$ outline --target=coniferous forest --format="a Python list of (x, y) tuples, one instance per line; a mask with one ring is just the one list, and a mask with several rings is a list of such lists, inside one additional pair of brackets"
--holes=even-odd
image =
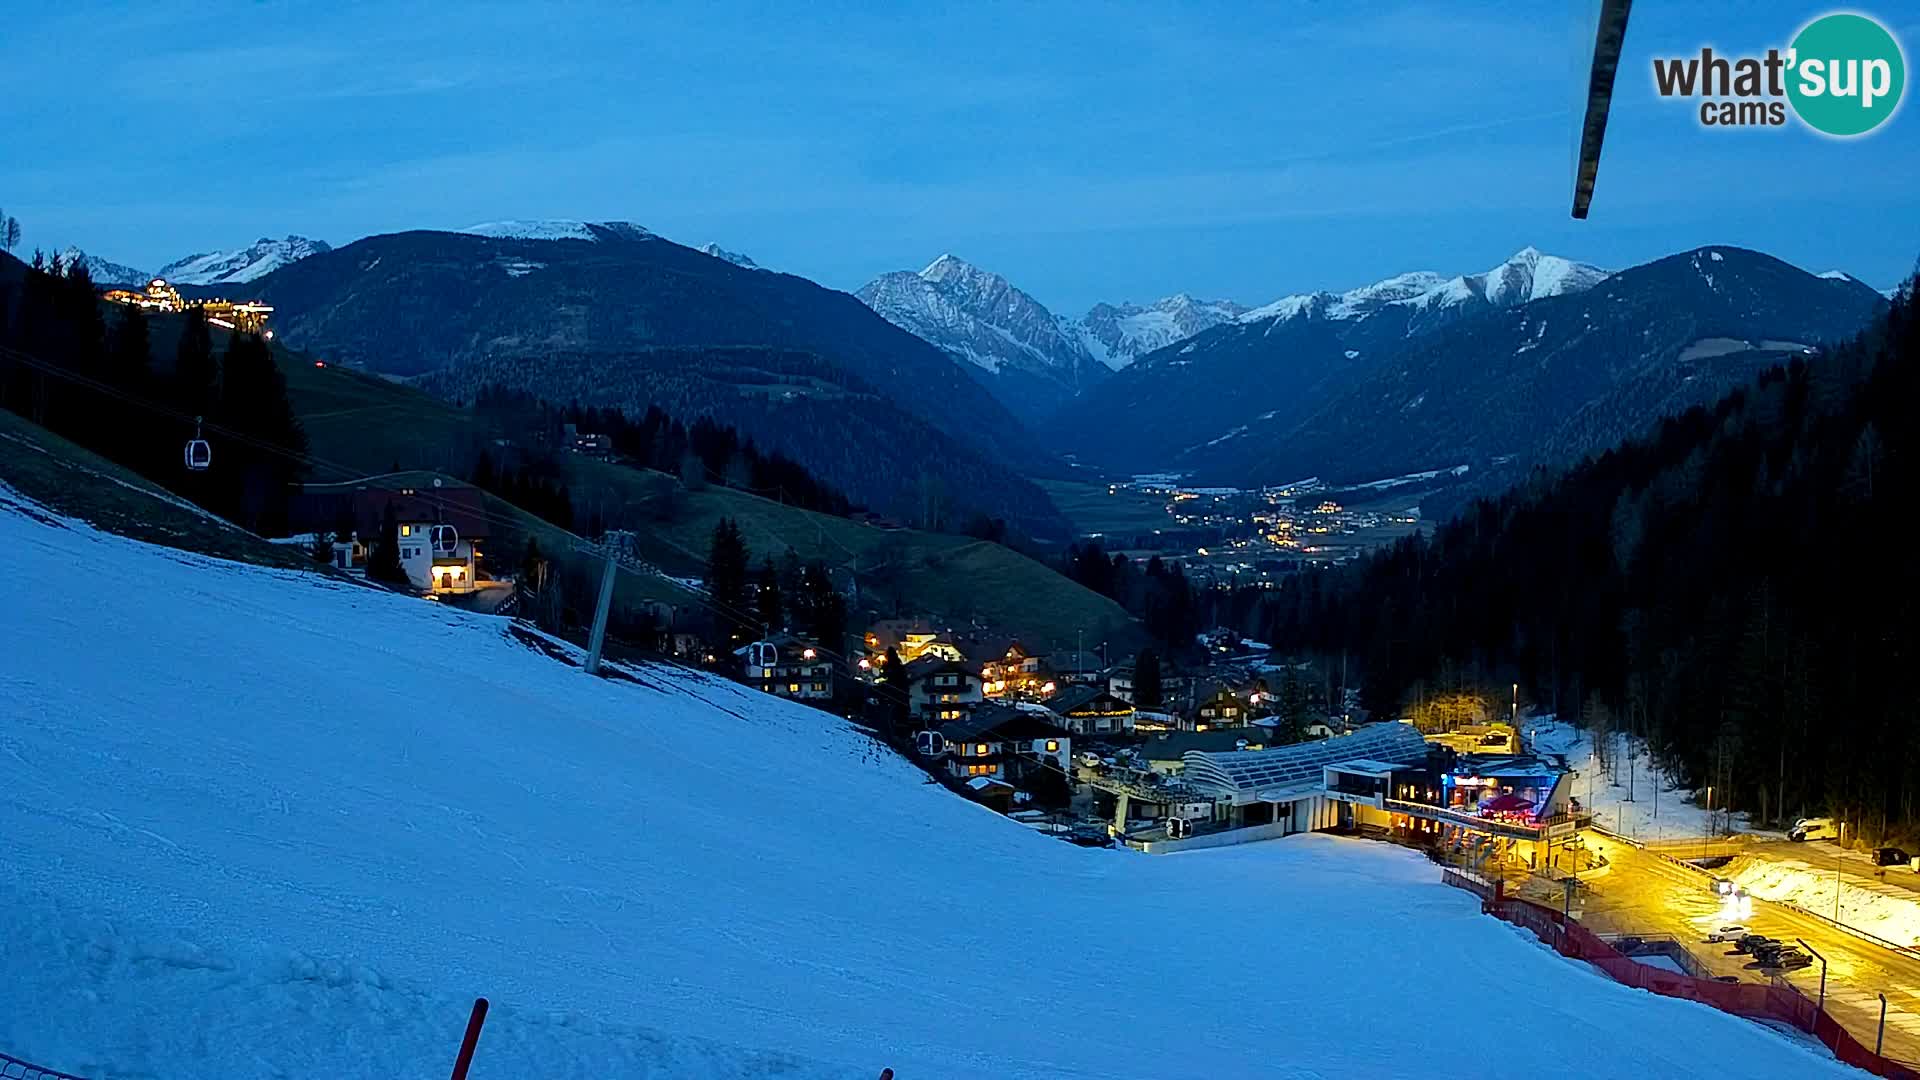
[(1857, 826), (1866, 840), (1920, 829), (1920, 702), (1912, 667), (1920, 655), (1920, 585), (1909, 522), (1920, 493), (1920, 446), (1910, 414), (1920, 398), (1920, 325), (1910, 281), (1885, 315), (1856, 339), (1776, 369), (1717, 403), (1662, 422), (1650, 435), (1472, 506), (1428, 537), (1412, 537), (1349, 567), (1299, 575), (1263, 607), (1264, 630), (1279, 647), (1345, 655), (1364, 676), (1365, 699), (1375, 710), (1396, 716), (1440, 694), (1472, 694), (1503, 713), (1514, 681), (1531, 702), (1599, 729), (1640, 734), (1668, 776), (1693, 788), (1714, 785), (1731, 807), (1766, 822), (1831, 811)]
[[(136, 306), (105, 311), (83, 260), (67, 264), (38, 255), (15, 282), (0, 281), (0, 406), (26, 417), (255, 532), (274, 534), (283, 529), (290, 486), (303, 477), (307, 442), (268, 344), (256, 334), (232, 333), (220, 349), (199, 307), (160, 324), (174, 340), (162, 339), (149, 317)], [(222, 433), (221, 449), (204, 470), (188, 470), (183, 452), (196, 431), (195, 417)]]

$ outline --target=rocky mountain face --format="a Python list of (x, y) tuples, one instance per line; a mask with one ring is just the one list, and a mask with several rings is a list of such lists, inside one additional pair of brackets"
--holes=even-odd
[(1467, 464), (1537, 463), (1612, 443), (1668, 412), (1704, 400), (1801, 348), (1849, 336), (1876, 311), (1880, 296), (1855, 280), (1817, 277), (1755, 252), (1719, 247), (1685, 253), (1615, 274), (1528, 248), (1486, 273), (1449, 277), (1425, 272), (1402, 274), (1355, 290), (1290, 295), (1144, 358), (1073, 403), (1057, 425), (1066, 447), (1083, 461), (1119, 470), (1185, 469), (1225, 483), (1281, 483), (1309, 476), (1358, 481)]
[[(275, 322), (283, 341), (333, 361), (403, 378), (433, 375), (437, 387), (457, 396), (492, 378), (545, 397), (645, 409), (648, 394), (671, 383), (675, 415), (713, 414), (764, 445), (780, 447), (828, 481), (874, 508), (911, 518), (930, 502), (944, 502), (956, 522), (973, 509), (1001, 516), (1040, 536), (1061, 535), (1065, 524), (1027, 476), (1050, 474), (1060, 467), (1008, 410), (954, 357), (889, 323), (856, 299), (791, 275), (754, 271), (661, 238), (631, 223), (498, 222), (457, 233), (420, 231), (377, 236), (291, 263), (255, 282), (253, 292), (276, 307)], [(596, 386), (627, 388), (617, 400), (585, 392)]]
[(966, 362), (1009, 408), (1030, 422), (1038, 422), (1106, 374), (1106, 368), (1091, 355), (1072, 326), (1003, 277), (947, 253), (918, 272), (901, 271), (883, 274), (855, 294), (890, 322)]
[(200, 253), (166, 264), (153, 274), (177, 285), (202, 286), (251, 282), (278, 269), (313, 255), (332, 250), (326, 242), (291, 235), (279, 240), (264, 237), (244, 248)]
[(1245, 314), (1246, 306), (1228, 300), (1198, 300), (1183, 293), (1161, 299), (1144, 307), (1128, 303), (1117, 305), (1102, 303), (1094, 305), (1078, 323), (1077, 334), (1091, 355), (1115, 371), (1125, 367), (1141, 356), (1179, 342)]
[(93, 282), (101, 286), (128, 286), (145, 285), (153, 276), (141, 270), (97, 256), (87, 254), (76, 247), (69, 247), (59, 254), (62, 266), (71, 266), (77, 260), (85, 265)]
[(753, 259), (744, 254), (727, 250), (714, 243), (710, 242), (696, 249), (703, 253), (746, 269), (763, 269)]

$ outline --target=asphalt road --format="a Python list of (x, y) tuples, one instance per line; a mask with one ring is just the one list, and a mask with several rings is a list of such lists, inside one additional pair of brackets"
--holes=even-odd
[[(1587, 842), (1599, 844), (1612, 864), (1591, 883), (1591, 893), (1574, 913), (1599, 933), (1668, 934), (1685, 943), (1695, 957), (1716, 975), (1731, 974), (1756, 982), (1769, 982), (1767, 973), (1748, 968), (1751, 957), (1728, 954), (1730, 946), (1704, 944), (1705, 934), (1732, 920), (1724, 917), (1709, 877), (1676, 867), (1653, 854), (1591, 835)], [(1755, 899), (1751, 917), (1739, 920), (1755, 932), (1787, 942), (1803, 939), (1828, 960), (1827, 1007), (1832, 1014), (1869, 1048), (1873, 1047), (1880, 1006), (1877, 994), (1885, 992), (1888, 1002), (1884, 1053), (1908, 1062), (1920, 1062), (1920, 957), (1883, 948), (1790, 909)], [(1812, 999), (1819, 995), (1821, 965), (1816, 964), (1785, 977)]]

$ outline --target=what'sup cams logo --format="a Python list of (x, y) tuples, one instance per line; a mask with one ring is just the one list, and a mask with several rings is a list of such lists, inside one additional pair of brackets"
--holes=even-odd
[(1771, 48), (1762, 56), (1723, 57), (1707, 47), (1696, 56), (1654, 58), (1654, 82), (1660, 97), (1697, 99), (1700, 124), (1710, 127), (1781, 127), (1792, 114), (1813, 130), (1834, 137), (1862, 136), (1880, 127), (1896, 112), (1904, 92), (1905, 56), (1897, 39), (1876, 19), (1850, 11), (1819, 16), (1800, 30), (1786, 49)]

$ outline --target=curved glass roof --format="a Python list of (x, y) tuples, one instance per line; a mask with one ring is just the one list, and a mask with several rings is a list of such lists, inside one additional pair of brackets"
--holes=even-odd
[(1260, 790), (1320, 786), (1325, 766), (1361, 759), (1396, 765), (1425, 764), (1429, 745), (1413, 726), (1396, 722), (1374, 724), (1353, 734), (1259, 751), (1219, 752), (1192, 750), (1183, 753), (1186, 782), (1225, 790), (1245, 796)]

